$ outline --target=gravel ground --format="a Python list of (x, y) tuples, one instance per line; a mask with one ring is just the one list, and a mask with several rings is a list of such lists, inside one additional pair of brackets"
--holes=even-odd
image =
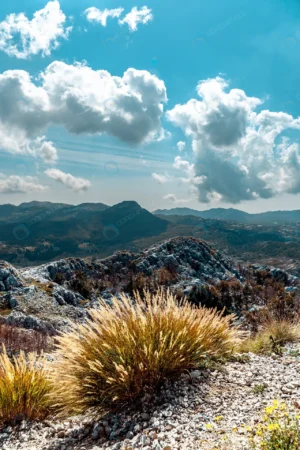
[(145, 397), (139, 410), (125, 412), (118, 414), (110, 414), (97, 423), (88, 417), (78, 417), (62, 422), (52, 421), (36, 424), (22, 423), (18, 429), (7, 428), (0, 433), (0, 449), (7, 450), (97, 450), (103, 449), (118, 450), (142, 449), (147, 450), (179, 450), (248, 449), (247, 436), (243, 425), (252, 425), (260, 415), (265, 406), (269, 404), (276, 398), (285, 402), (292, 408), (298, 408), (300, 399), (300, 353), (300, 346), (293, 346), (286, 349), (283, 357), (271, 357), (251, 355), (248, 362), (230, 362), (215, 370), (194, 371), (183, 375), (179, 381), (166, 384), (157, 397), (150, 402)]

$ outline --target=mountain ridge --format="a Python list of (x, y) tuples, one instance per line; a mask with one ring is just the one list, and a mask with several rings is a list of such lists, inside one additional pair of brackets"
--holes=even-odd
[(185, 207), (183, 208), (160, 209), (153, 211), (153, 214), (158, 215), (191, 215), (205, 219), (230, 220), (244, 223), (255, 224), (269, 224), (277, 222), (284, 223), (288, 223), (290, 222), (295, 223), (300, 222), (300, 210), (286, 210), (268, 211), (261, 213), (248, 213), (244, 211), (232, 208), (214, 208), (201, 211)]
[[(134, 201), (124, 201), (110, 207), (101, 203), (84, 203), (77, 205), (67, 205), (59, 203), (41, 202), (32, 202), (22, 204), (21, 208), (13, 205), (0, 205), (0, 258), (20, 267), (72, 256), (79, 257), (92, 256), (105, 257), (118, 250), (128, 250), (137, 252), (160, 241), (178, 236), (192, 236), (206, 240), (215, 247), (245, 262), (263, 261), (267, 264), (278, 265), (283, 269), (287, 265), (297, 267), (297, 261), (300, 257), (300, 223), (292, 222), (275, 224), (271, 222), (257, 224), (234, 220), (228, 214), (236, 214), (237, 210), (211, 210), (210, 215), (214, 216), (217, 211), (217, 218), (204, 218), (194, 215), (153, 214)], [(190, 213), (190, 209), (184, 209), (184, 213)]]

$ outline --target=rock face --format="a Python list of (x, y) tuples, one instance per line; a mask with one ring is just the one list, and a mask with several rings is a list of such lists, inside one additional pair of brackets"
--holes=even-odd
[(226, 280), (234, 278), (243, 282), (243, 278), (232, 262), (220, 253), (215, 251), (205, 242), (195, 238), (175, 238), (153, 246), (138, 254), (125, 251), (118, 252), (110, 257), (92, 262), (88, 262), (78, 258), (70, 258), (33, 268), (25, 269), (21, 271), (24, 278), (38, 281), (43, 283), (60, 279), (66, 282), (71, 280), (75, 272), (79, 272), (93, 279), (113, 272), (117, 275), (120, 283), (126, 281), (131, 273), (139, 273), (150, 277), (159, 270), (164, 268), (175, 274), (179, 283), (213, 283), (222, 280)]
[(22, 281), (20, 276), (18, 272), (13, 266), (6, 262), (2, 261), (0, 261), (0, 292), (7, 291), (11, 290), (13, 288), (17, 288), (23, 286)]
[(277, 281), (289, 286), (290, 287), (292, 287), (298, 284), (299, 279), (298, 277), (288, 273), (285, 271), (278, 268), (273, 267), (269, 266), (256, 264), (252, 264), (251, 267), (256, 271), (264, 271), (271, 277)]
[(171, 271), (175, 271), (180, 274), (183, 279), (192, 279), (196, 278), (203, 282), (233, 278), (243, 279), (232, 263), (220, 253), (215, 251), (205, 242), (195, 238), (189, 238), (175, 238), (159, 244), (152, 246), (149, 250), (145, 250), (138, 258), (137, 267), (139, 271), (149, 275), (155, 270), (165, 267)]
[[(99, 260), (93, 259), (68, 258), (42, 265), (18, 270), (5, 262), (0, 262), (0, 317), (1, 321), (36, 330), (63, 330), (68, 326), (71, 320), (82, 321), (87, 317), (89, 308), (95, 305), (100, 296), (106, 299), (121, 292), (132, 294), (133, 290), (159, 286), (167, 287), (176, 293), (180, 292), (188, 296), (193, 289), (200, 289), (216, 285), (222, 281), (233, 280), (241, 285), (245, 283), (241, 268), (219, 252), (214, 250), (204, 241), (191, 237), (178, 237), (159, 243), (137, 254), (126, 251), (118, 252), (107, 258)], [(268, 276), (282, 282), (288, 290), (298, 289), (298, 279), (278, 269), (259, 266), (252, 266), (252, 272), (268, 272)], [(1, 319), (1, 310), (5, 310), (6, 314)]]

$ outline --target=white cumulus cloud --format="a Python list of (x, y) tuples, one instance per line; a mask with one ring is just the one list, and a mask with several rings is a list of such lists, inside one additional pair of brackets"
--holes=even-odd
[(170, 203), (177, 204), (182, 204), (187, 203), (191, 201), (191, 199), (178, 199), (175, 194), (168, 194), (164, 196), (163, 199), (169, 201)]
[(14, 175), (5, 177), (7, 176), (0, 174), (0, 193), (7, 194), (15, 194), (35, 192), (42, 192), (48, 189), (49, 187), (38, 184), (36, 178), (29, 176), (22, 177)]
[(26, 59), (32, 55), (36, 55), (40, 53), (44, 56), (50, 55), (52, 50), (56, 49), (59, 45), (61, 39), (67, 39), (72, 27), (65, 27), (66, 18), (57, 0), (54, 0), (47, 3), (44, 8), (35, 12), (31, 21), (26, 17), (24, 13), (16, 14), (13, 13), (7, 16), (4, 21), (0, 22), (0, 50), (12, 56), (22, 59)]
[(146, 6), (141, 7), (143, 8), (138, 9), (137, 7), (133, 7), (131, 11), (127, 14), (125, 16), (123, 19), (119, 19), (119, 24), (124, 25), (122, 24), (127, 24), (129, 28), (129, 30), (133, 32), (137, 31), (138, 25), (139, 24), (146, 24), (152, 20), (153, 19), (152, 10)]
[(167, 118), (175, 125), (181, 128), (187, 136), (191, 137), (194, 156), (193, 163), (185, 162), (177, 157), (174, 163), (174, 167), (181, 169), (187, 174), (186, 179), (197, 192), (199, 201), (207, 203), (216, 198), (231, 203), (238, 203), (243, 200), (254, 200), (258, 198), (270, 198), (286, 192), (300, 193), (300, 185), (298, 181), (300, 176), (300, 156), (298, 146), (280, 133), (289, 129), (300, 129), (300, 118), (294, 118), (290, 115), (283, 112), (272, 112), (268, 110), (257, 110), (263, 103), (262, 99), (247, 96), (243, 90), (237, 89), (229, 89), (227, 81), (220, 77), (201, 81), (196, 89), (201, 100), (191, 99), (185, 104), (177, 105), (171, 110), (167, 112)]
[(66, 186), (66, 187), (71, 189), (75, 192), (86, 191), (91, 185), (90, 181), (86, 179), (82, 178), (76, 177), (68, 173), (66, 173), (58, 169), (46, 169), (45, 174), (56, 181), (57, 181)]
[(124, 9), (125, 8), (118, 7), (120, 8), (99, 10), (99, 9), (95, 7), (91, 7), (87, 9), (86, 8), (85, 13), (86, 17), (88, 21), (93, 22), (100, 23), (104, 28), (107, 24), (107, 20), (109, 17), (114, 18), (119, 18), (122, 13), (123, 13)]
[(181, 152), (185, 149), (186, 143), (182, 141), (180, 141), (177, 143), (177, 147), (180, 152)]
[(170, 175), (166, 174), (163, 175), (163, 174), (152, 173), (152, 176), (154, 180), (158, 181), (159, 184), (164, 184), (171, 180), (173, 178)]
[(50, 163), (55, 163), (58, 158), (57, 155), (57, 151), (52, 142), (48, 141), (42, 141), (41, 144), (40, 148), (37, 150), (38, 152), (44, 160), (45, 162)]
[(44, 134), (48, 127), (53, 125), (62, 126), (71, 133), (78, 134), (97, 134), (106, 133), (132, 145), (136, 145), (156, 140), (163, 136), (163, 129), (161, 123), (161, 118), (163, 114), (163, 106), (167, 99), (166, 89), (163, 81), (146, 71), (130, 68), (120, 77), (111, 75), (107, 70), (94, 70), (83, 64), (78, 64), (69, 65), (63, 62), (55, 61), (49, 65), (36, 81), (24, 70), (8, 70), (0, 75), (0, 149), (15, 153), (20, 153), (43, 157), (48, 162), (54, 162), (57, 158), (56, 150), (53, 144), (46, 141)]

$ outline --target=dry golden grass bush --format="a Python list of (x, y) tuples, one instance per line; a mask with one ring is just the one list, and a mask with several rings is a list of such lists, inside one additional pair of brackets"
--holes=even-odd
[(100, 301), (99, 309), (89, 310), (91, 318), (87, 323), (75, 326), (72, 331), (59, 337), (58, 342), (56, 370), (52, 372), (51, 379), (54, 386), (56, 403), (62, 414), (78, 413), (86, 411), (101, 413), (113, 409), (138, 397), (143, 393), (151, 392), (165, 379), (188, 369), (199, 367), (208, 357), (223, 358), (231, 353), (239, 338), (239, 331), (232, 326), (233, 316), (224, 317), (218, 311), (192, 306), (185, 300), (178, 303), (174, 296), (161, 290), (152, 296), (148, 291), (144, 293), (143, 300), (136, 292), (134, 301), (123, 294), (120, 298), (112, 298), (110, 307), (104, 300)]
[(239, 347), (239, 351), (243, 353), (245, 352), (260, 353), (280, 353), (280, 347), (288, 343), (296, 342), (300, 340), (300, 325), (297, 323), (293, 323), (287, 320), (275, 321), (277, 320), (270, 320), (261, 327), (258, 332), (250, 336), (246, 339), (242, 341)]
[(0, 355), (0, 424), (14, 424), (18, 418), (25, 418), (31, 420), (42, 420), (50, 413), (50, 407), (49, 403), (50, 399), (50, 384), (47, 378), (43, 355), (38, 356), (35, 352), (27, 355), (22, 351), (11, 359), (8, 356), (6, 350), (3, 345), (3, 351)]

